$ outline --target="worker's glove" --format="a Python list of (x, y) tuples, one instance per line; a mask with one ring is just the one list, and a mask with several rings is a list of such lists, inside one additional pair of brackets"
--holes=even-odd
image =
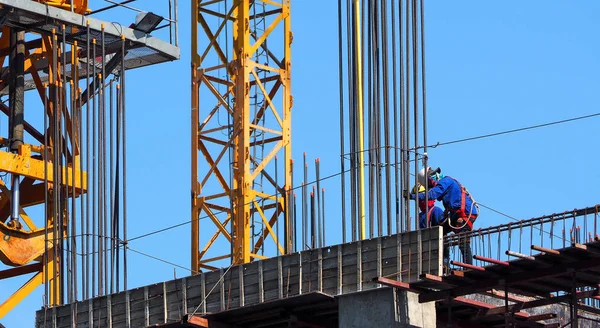
[(409, 194), (408, 190), (403, 190), (403, 197), (404, 199), (408, 199), (409, 198)]
[(416, 198), (416, 194), (412, 193), (409, 195), (410, 200), (415, 200)]

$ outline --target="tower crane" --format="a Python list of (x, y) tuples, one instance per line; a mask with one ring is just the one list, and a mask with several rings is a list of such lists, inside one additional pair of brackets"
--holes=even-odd
[[(293, 36), (291, 31), (290, 0), (255, 1), (251, 0), (217, 1), (192, 0), (192, 169), (191, 176), (192, 202), (192, 267), (195, 272), (201, 269), (216, 269), (215, 261), (230, 259), (232, 264), (245, 263), (266, 257), (262, 252), (267, 242), (281, 254), (292, 252), (293, 225), (293, 199), (291, 192), (293, 163), (291, 159), (291, 111), (293, 103), (291, 92), (291, 47)], [(212, 236), (199, 248), (201, 216), (211, 221), (207, 225)], [(284, 231), (284, 240), (278, 240), (276, 230), (278, 223)]]

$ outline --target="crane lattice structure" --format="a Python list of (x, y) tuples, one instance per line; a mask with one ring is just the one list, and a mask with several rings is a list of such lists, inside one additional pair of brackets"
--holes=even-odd
[[(0, 319), (40, 286), (44, 286), (44, 306), (50, 307), (112, 293), (127, 288), (126, 174), (125, 71), (141, 67), (178, 59), (179, 49), (150, 35), (165, 18), (152, 13), (141, 12), (129, 27), (96, 19), (91, 15), (116, 7), (110, 6), (93, 11), (88, 8), (88, 0), (48, 0), (30, 1), (0, 0), (0, 98), (0, 119), (7, 115), (9, 131), (0, 131), (0, 280), (10, 279), (14, 293), (0, 303)], [(22, 284), (16, 284), (14, 278), (29, 278)], [(171, 27), (173, 19), (162, 27)], [(33, 97), (26, 97), (26, 91), (31, 91)]]
[[(7, 138), (1, 138), (2, 147), (7, 147), (5, 151), (0, 151), (0, 169), (11, 181), (9, 185), (0, 180), (0, 233), (2, 237), (0, 244), (0, 260), (6, 265), (14, 267), (0, 272), (2, 279), (31, 274), (35, 274), (0, 305), (0, 319), (36, 288), (45, 283), (47, 287), (47, 303), (53, 305), (63, 304), (67, 281), (62, 271), (68, 256), (62, 253), (64, 245), (60, 241), (67, 238), (67, 226), (70, 222), (68, 208), (75, 198), (87, 192), (87, 172), (83, 171), (81, 165), (80, 134), (81, 118), (74, 106), (75, 102), (82, 104), (73, 83), (79, 73), (74, 64), (79, 61), (77, 41), (68, 48), (59, 42), (60, 31), (41, 35), (28, 28), (6, 24), (2, 28), (0, 39), (1, 63), (7, 62), (10, 71), (2, 77), (2, 94), (8, 86), (8, 106), (1, 104), (2, 112), (9, 117), (10, 132)], [(36, 89), (39, 95), (39, 105), (43, 105), (43, 113), (49, 120), (41, 130), (25, 121), (24, 108), (24, 92), (29, 89)], [(48, 5), (81, 14), (89, 12), (87, 0), (80, 0), (70, 3), (55, 1), (41, 1)], [(28, 208), (46, 203), (45, 222), (40, 228), (38, 219), (28, 216)], [(68, 300), (72, 300), (72, 291), (69, 286)], [(69, 67), (65, 65), (68, 56)], [(47, 72), (39, 72), (44, 67)], [(74, 256), (68, 260), (76, 261)], [(27, 42), (33, 36), (34, 41)]]
[[(249, 0), (217, 1), (193, 0), (192, 5), (192, 247), (192, 268), (197, 272), (200, 268), (216, 269), (208, 263), (230, 258), (232, 263), (240, 264), (264, 257), (265, 241), (271, 240), (278, 254), (291, 252), (293, 231), (290, 188), (292, 184), (291, 135), (291, 115), (292, 102), (290, 78), (291, 61), (290, 48), (292, 41), (290, 26), (290, 0), (253, 1)], [(200, 217), (208, 217), (213, 234), (200, 250)], [(284, 239), (278, 241), (276, 229), (283, 227)]]

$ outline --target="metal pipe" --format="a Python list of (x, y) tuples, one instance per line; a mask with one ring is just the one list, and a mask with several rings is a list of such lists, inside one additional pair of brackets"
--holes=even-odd
[(20, 188), (19, 190), (20, 183), (20, 179), (19, 175), (15, 174), (12, 174), (11, 189), (12, 187), (12, 203), (11, 220), (17, 224), (18, 224), (20, 205), (19, 207), (20, 201)]
[[(11, 27), (10, 32), (10, 42), (11, 50), (9, 59), (10, 71), (9, 95), (10, 115), (10, 142), (11, 152), (18, 153), (20, 145), (23, 145), (24, 135), (24, 67), (25, 55), (24, 32)], [(19, 217), (20, 201), (19, 185), (20, 179), (18, 175), (12, 174), (12, 203), (11, 219), (17, 226)]]

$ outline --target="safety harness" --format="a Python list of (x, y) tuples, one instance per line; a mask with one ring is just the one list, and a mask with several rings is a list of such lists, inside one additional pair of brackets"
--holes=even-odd
[[(460, 226), (453, 226), (450, 219), (451, 210), (446, 210), (445, 216), (449, 218), (447, 220), (449, 227), (455, 231), (460, 231), (467, 226), (469, 227), (469, 231), (473, 229), (473, 224), (477, 217), (477, 215), (472, 213), (473, 207), (477, 207), (477, 213), (479, 213), (479, 207), (475, 200), (464, 186), (455, 179), (451, 177), (445, 176), (456, 182), (459, 186), (461, 190), (461, 205), (460, 209), (454, 210), (454, 214), (458, 214), (458, 218), (465, 222)], [(466, 199), (467, 195), (471, 200), (471, 207), (467, 215), (466, 208)]]
[(430, 206), (432, 207), (428, 210), (427, 215), (427, 227), (429, 228), (433, 227), (431, 225), (430, 219), (431, 221), (431, 214), (433, 210), (436, 207), (434, 206)]

